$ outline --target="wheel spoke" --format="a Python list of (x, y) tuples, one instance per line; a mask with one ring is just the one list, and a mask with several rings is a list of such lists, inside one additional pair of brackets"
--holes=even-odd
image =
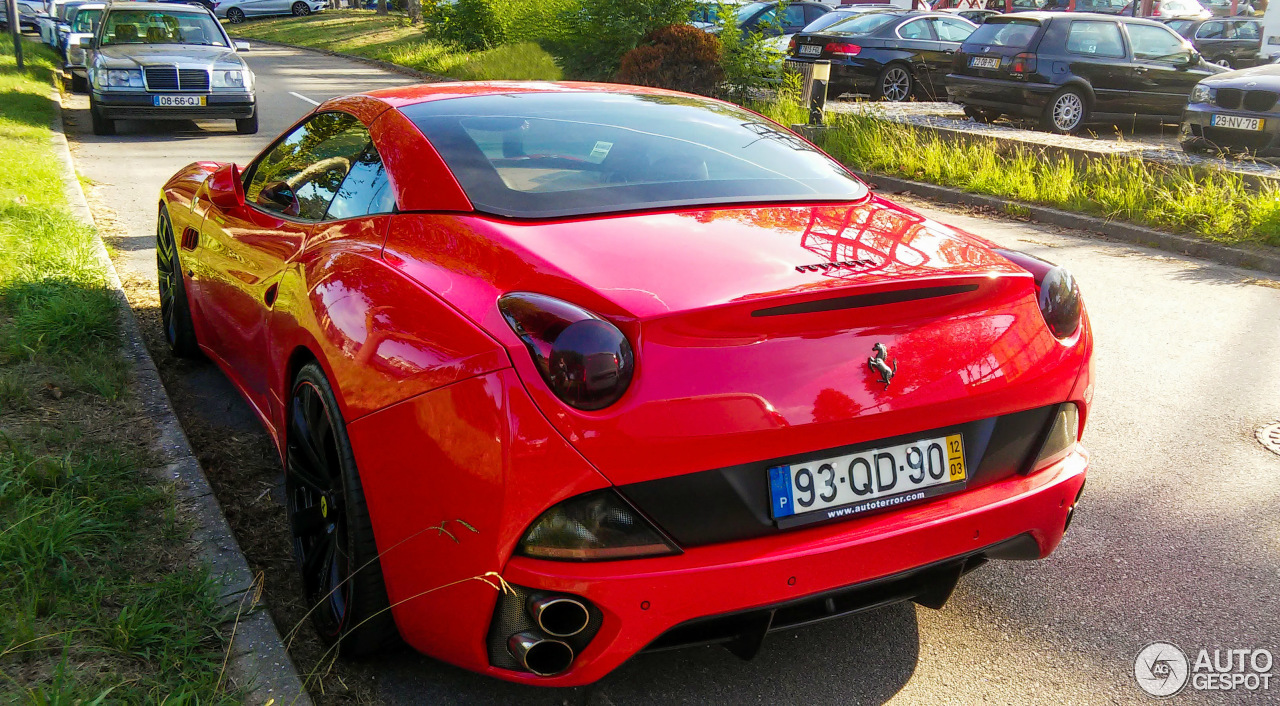
[(320, 506), (314, 506), (295, 510), (291, 513), (292, 527), (295, 537), (303, 537), (313, 535), (327, 526), (328, 522)]
[(332, 562), (336, 546), (335, 538), (331, 535), (322, 535), (305, 555), (302, 569), (304, 578), (311, 582), (318, 594), (326, 593), (329, 585), (327, 570)]
[(315, 472), (326, 476), (330, 475), (328, 462), (324, 455), (323, 446), (317, 444), (314, 430), (312, 404), (311, 400), (316, 397), (309, 387), (304, 387), (296, 393), (294, 408), (291, 417), (292, 436), (290, 447), (298, 450), (303, 457), (303, 461)]
[[(331, 490), (326, 479), (316, 476), (312, 470), (297, 460), (293, 453), (289, 453), (288, 473), (291, 480), (296, 481), (318, 494), (325, 494)], [(297, 446), (290, 444), (290, 452)]]

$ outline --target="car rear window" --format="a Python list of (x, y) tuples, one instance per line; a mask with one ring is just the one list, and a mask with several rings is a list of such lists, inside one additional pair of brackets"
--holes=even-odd
[(771, 202), (834, 202), (861, 200), (867, 189), (842, 166), (800, 138), (762, 117), (728, 104), (692, 96), (581, 92), (545, 92), (475, 96), (432, 101), (402, 108), (402, 112), (421, 130), (440, 154), (477, 210), (509, 217), (538, 218), (699, 205)]
[(969, 37), (966, 43), (1005, 47), (1024, 48), (1028, 46), (1041, 25), (1035, 20), (1010, 19), (1001, 21), (990, 20), (979, 26)]
[(826, 30), (828, 33), (853, 36), (869, 34), (899, 17), (895, 14), (875, 12), (858, 15), (829, 26)]

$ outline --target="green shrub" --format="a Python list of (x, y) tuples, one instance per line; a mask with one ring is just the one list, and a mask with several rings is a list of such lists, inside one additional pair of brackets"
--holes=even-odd
[(513, 44), (507, 44), (469, 55), (464, 61), (444, 71), (447, 75), (464, 80), (560, 80), (563, 72), (556, 64), (552, 56), (532, 41)]
[(503, 0), (458, 0), (452, 9), (451, 15), (444, 27), (443, 38), (456, 43), (469, 50), (480, 50), (500, 45), (506, 41), (506, 30), (502, 13)]
[(688, 25), (673, 25), (655, 30), (644, 38), (645, 43), (623, 55), (617, 81), (630, 84), (657, 87), (711, 96), (716, 94), (724, 76), (720, 63), (720, 43), (716, 36)]
[(721, 47), (721, 64), (724, 75), (724, 86), (722, 92), (726, 98), (741, 103), (748, 101), (754, 92), (773, 85), (782, 74), (783, 54), (770, 44), (770, 38), (759, 32), (743, 33), (737, 28), (735, 6), (723, 4), (718, 7), (719, 36)]
[(458, 0), (456, 5), (437, 0), (424, 5), (424, 21), (429, 35), (469, 50), (479, 50), (528, 41), (535, 42), (542, 46), (554, 45), (562, 34), (560, 16), (578, 8), (578, 0)]
[(560, 14), (561, 32), (546, 45), (561, 61), (561, 65), (571, 77), (590, 80), (610, 80), (618, 72), (623, 55), (638, 46), (646, 35), (661, 27), (687, 23), (694, 6), (693, 0), (583, 0), (579, 3), (562, 7)]

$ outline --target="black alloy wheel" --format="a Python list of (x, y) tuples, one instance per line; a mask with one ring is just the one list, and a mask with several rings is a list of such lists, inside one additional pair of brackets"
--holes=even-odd
[(292, 15), (299, 17), (304, 17), (311, 14), (311, 9), (305, 2), (295, 2), (292, 6)]
[(180, 357), (194, 357), (200, 354), (184, 284), (184, 277), (173, 231), (172, 222), (166, 207), (161, 205), (158, 215), (156, 241), (158, 291), (161, 307), (161, 321), (166, 343), (173, 354)]
[(289, 409), (285, 480), (286, 508), (293, 540), (295, 558), (300, 568), (313, 624), (325, 643), (337, 643), (340, 655), (368, 654), (391, 644), (398, 635), (390, 612), (368, 512), (349, 440), (331, 387), (320, 366), (313, 362), (303, 367), (296, 378)]
[(245, 21), (245, 16), (242, 10), (238, 8), (232, 8), (227, 11), (226, 15), (228, 20), (232, 24), (239, 24)]

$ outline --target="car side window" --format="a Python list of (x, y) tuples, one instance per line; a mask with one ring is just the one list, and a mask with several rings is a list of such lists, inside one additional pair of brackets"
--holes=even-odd
[(335, 220), (380, 214), (391, 213), (395, 208), (395, 195), (391, 188), (385, 167), (375, 147), (370, 143), (355, 161), (329, 206), (325, 220)]
[(801, 28), (806, 24), (804, 17), (804, 7), (799, 5), (788, 5), (785, 10), (782, 23), (784, 28), (788, 30), (793, 30)]
[(1184, 43), (1183, 39), (1163, 26), (1158, 26), (1139, 24), (1129, 24), (1127, 27), (1135, 59), (1154, 62), (1175, 64), (1189, 60), (1192, 52)]
[(260, 209), (306, 220), (321, 220), (351, 168), (368, 146), (370, 139), (368, 132), (356, 118), (346, 113), (327, 112), (316, 115), (287, 135), (251, 168), (245, 188), (246, 200)]
[(827, 14), (827, 10), (821, 7), (809, 5), (811, 6), (805, 6), (805, 24), (806, 26), (821, 17)]
[(1073, 21), (1069, 29), (1066, 48), (1068, 52), (1089, 56), (1116, 58), (1122, 58), (1126, 56), (1123, 40), (1118, 26), (1115, 22), (1097, 21)]
[(1258, 40), (1260, 35), (1258, 23), (1249, 21), (1236, 22), (1235, 33), (1236, 38), (1242, 40)]
[(963, 42), (974, 31), (975, 27), (967, 22), (952, 18), (932, 18), (933, 30), (939, 40), (949, 42)]
[(1221, 21), (1204, 22), (1197, 31), (1195, 36), (1199, 39), (1224, 39), (1228, 38), (1228, 23)]
[(924, 19), (919, 19), (908, 22), (900, 26), (897, 31), (899, 37), (904, 39), (923, 40), (931, 40), (935, 39), (929, 22)]

